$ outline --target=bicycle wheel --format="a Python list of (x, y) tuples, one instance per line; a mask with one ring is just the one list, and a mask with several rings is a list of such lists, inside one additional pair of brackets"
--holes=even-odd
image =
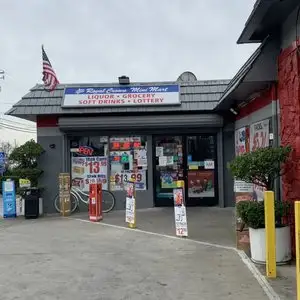
[[(78, 205), (78, 201), (77, 196), (72, 193), (71, 194), (71, 213), (72, 213), (77, 209)], [(60, 213), (62, 212), (60, 204), (60, 201), (59, 194), (57, 194), (54, 201), (54, 206), (57, 212)]]
[(103, 213), (107, 213), (111, 211), (114, 208), (115, 204), (115, 199), (114, 195), (110, 192), (106, 190), (102, 190), (102, 209)]

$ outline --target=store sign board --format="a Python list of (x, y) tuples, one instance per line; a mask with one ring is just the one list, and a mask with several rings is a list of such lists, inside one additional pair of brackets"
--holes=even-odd
[(62, 107), (109, 107), (132, 106), (146, 106), (169, 105), (180, 105), (180, 100), (179, 85), (158, 85), (156, 86), (132, 86), (106, 87), (94, 88), (90, 87), (86, 88), (65, 88), (64, 97)]

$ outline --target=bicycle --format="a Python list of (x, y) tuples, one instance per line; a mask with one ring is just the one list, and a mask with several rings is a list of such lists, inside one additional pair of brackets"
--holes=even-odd
[[(88, 205), (89, 201), (89, 194), (75, 187), (72, 187), (70, 192), (71, 196), (71, 213), (75, 212), (75, 210), (79, 207), (80, 201), (87, 205)], [(103, 213), (107, 213), (111, 211), (114, 208), (115, 204), (115, 199), (114, 195), (110, 192), (106, 190), (102, 190), (102, 211)], [(60, 205), (60, 201), (59, 194), (57, 194), (54, 200), (54, 205), (57, 212), (61, 213)]]

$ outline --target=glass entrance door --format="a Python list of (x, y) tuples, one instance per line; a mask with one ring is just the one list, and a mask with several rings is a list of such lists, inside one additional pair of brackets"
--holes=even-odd
[(186, 202), (188, 206), (214, 206), (218, 204), (217, 186), (216, 145), (216, 138), (212, 135), (195, 135), (186, 137), (186, 173), (187, 171), (186, 182)]
[(176, 188), (176, 184), (177, 180), (184, 180), (185, 178), (184, 155), (183, 150), (184, 152), (183, 140), (182, 136), (154, 136), (155, 153), (155, 168), (154, 172), (155, 186), (155, 206), (174, 206), (173, 197), (173, 189)]

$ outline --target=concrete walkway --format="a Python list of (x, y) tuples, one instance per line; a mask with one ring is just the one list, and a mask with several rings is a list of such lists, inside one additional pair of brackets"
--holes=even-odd
[(191, 300), (195, 299), (208, 300), (225, 299), (262, 300), (269, 299), (253, 275), (239, 256), (237, 252), (220, 247), (208, 246), (190, 240), (171, 238), (155, 234), (121, 228), (114, 225), (94, 224), (78, 219), (48, 218), (31, 221), (10, 221), (0, 220), (4, 223), (0, 230), (0, 291), (2, 300), (20, 299), (25, 300), (46, 300), (60, 299), (69, 300), (96, 299), (107, 300), (112, 299), (117, 300), (170, 299)]

